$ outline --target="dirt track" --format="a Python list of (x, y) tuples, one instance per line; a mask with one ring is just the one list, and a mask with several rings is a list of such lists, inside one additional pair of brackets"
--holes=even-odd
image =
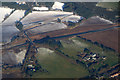
[[(67, 35), (72, 34), (83, 32), (89, 31), (91, 30), (95, 30), (109, 28), (115, 26), (119, 26), (117, 25), (107, 25), (103, 24), (105, 25), (100, 24), (98, 25), (90, 25), (82, 26), (78, 26), (72, 29), (65, 29), (53, 31), (44, 33), (42, 33), (34, 35), (29, 35), (29, 36), (32, 40), (37, 39), (41, 39), (47, 36), (48, 35), (51, 37), (55, 37)], [(93, 33), (85, 34), (80, 35), (83, 36), (85, 38), (90, 39), (90, 40), (99, 42), (106, 46), (110, 47), (118, 51), (118, 36), (116, 36), (117, 32), (118, 32), (116, 28), (115, 30), (113, 29), (110, 30), (97, 32)], [(24, 43), (27, 39), (28, 38), (25, 38), (17, 40), (13, 42), (12, 41), (12, 45), (21, 44), (19, 43)], [(62, 37), (61, 39), (63, 39)]]

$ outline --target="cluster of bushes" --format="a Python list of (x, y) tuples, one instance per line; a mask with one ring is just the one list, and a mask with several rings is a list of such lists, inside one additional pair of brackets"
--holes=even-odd
[(19, 35), (16, 35), (12, 37), (11, 42), (14, 41), (14, 40), (19, 38)]
[(19, 9), (22, 10), (20, 9), (25, 10), (29, 9), (29, 6), (27, 5), (19, 5), (15, 2), (2, 2), (2, 6), (6, 6), (10, 8), (17, 9)]
[(15, 2), (2, 2), (2, 6), (8, 6), (10, 8), (18, 9), (27, 10), (35, 6), (45, 6), (50, 7), (48, 8), (53, 7), (51, 6), (55, 3), (53, 2), (37, 2), (38, 5), (35, 4), (37, 3), (33, 2), (26, 2), (26, 4), (23, 4), (19, 5)]
[(36, 40), (36, 38), (33, 42), (41, 44), (47, 44), (52, 47), (54, 48), (58, 48), (63, 46), (62, 45), (60, 41), (56, 41), (56, 40), (48, 36), (47, 36), (39, 40)]

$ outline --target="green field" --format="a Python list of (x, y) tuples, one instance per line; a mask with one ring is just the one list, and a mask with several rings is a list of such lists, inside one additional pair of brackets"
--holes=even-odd
[[(72, 40), (61, 41), (61, 42), (63, 46), (64, 47), (59, 49), (63, 52), (64, 52), (65, 56), (66, 54), (70, 56), (70, 57), (74, 57), (74, 59), (79, 59), (79, 57), (75, 56), (81, 53), (83, 53), (84, 48), (88, 48), (90, 51), (91, 52), (99, 54), (101, 56), (106, 56), (106, 59), (102, 61), (100, 62), (99, 63), (99, 64), (94, 65), (96, 68), (97, 69), (104, 64), (108, 64), (110, 68), (111, 67), (117, 64), (118, 64), (118, 53), (110, 50), (102, 50), (104, 49), (99, 46), (85, 40), (78, 37), (74, 38), (70, 39)], [(70, 41), (70, 43), (66, 43), (69, 42)], [(103, 64), (100, 63), (102, 62)]]
[[(118, 64), (118, 53), (113, 51), (109, 49), (103, 48), (101, 48), (101, 46), (95, 44), (90, 41), (83, 39), (79, 37), (74, 37), (76, 38), (72, 38), (68, 40), (62, 40), (60, 41), (62, 45), (62, 47), (60, 47), (55, 51), (53, 51), (49, 49), (45, 48), (41, 48), (39, 49), (39, 53), (37, 54), (37, 58), (38, 62), (42, 67), (43, 68), (47, 70), (49, 72), (41, 72), (38, 71), (32, 74), (34, 75), (31, 77), (38, 78), (60, 78), (58, 77), (65, 78), (80, 78), (88, 76), (93, 73), (89, 73), (88, 68), (90, 71), (93, 67), (97, 73), (99, 73), (98, 69), (104, 65), (108, 65), (107, 68), (103, 68), (106, 70), (117, 64)], [(89, 63), (89, 61), (85, 62), (84, 60), (81, 61), (85, 64), (78, 63), (77, 65), (76, 62), (75, 61), (78, 60), (79, 60), (80, 57), (77, 56), (78, 54), (83, 53), (85, 48), (86, 48), (90, 50), (90, 52), (98, 54), (100, 58), (98, 62), (98, 63), (93, 64), (88, 67), (87, 67), (84, 65)], [(104, 61), (102, 58), (104, 55), (106, 58)], [(75, 62), (75, 63), (71, 62), (70, 60), (71, 60)], [(56, 54), (58, 53), (62, 54), (63, 55)], [(56, 52), (57, 50), (57, 53)], [(66, 56), (67, 55), (69, 56)]]
[(63, 78), (81, 78), (89, 75), (89, 74), (88, 70), (83, 67), (82, 65), (72, 64), (70, 61), (63, 57), (57, 54), (56, 53), (49, 50), (45, 50), (45, 48), (41, 48), (39, 51), (38, 55), (37, 53), (37, 58), (39, 63), (42, 67), (48, 71), (47, 73), (35, 72), (32, 77), (35, 78), (60, 78), (58, 77)]
[(117, 2), (101, 2), (96, 5), (98, 6), (109, 9), (118, 10), (119, 3)]

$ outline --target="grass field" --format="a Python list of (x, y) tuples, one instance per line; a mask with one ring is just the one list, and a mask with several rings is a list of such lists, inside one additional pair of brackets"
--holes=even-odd
[[(60, 50), (71, 57), (74, 57), (74, 59), (78, 59), (80, 58), (75, 55), (81, 54), (79, 52), (83, 53), (84, 48), (88, 48), (90, 51), (91, 52), (99, 54), (101, 56), (106, 56), (106, 59), (100, 62), (98, 63), (100, 64), (96, 64), (93, 66), (97, 69), (104, 64), (108, 64), (110, 68), (111, 67), (117, 64), (118, 64), (118, 55), (117, 54), (119, 53), (109, 50), (103, 50), (103, 48), (101, 48), (101, 47), (90, 42), (85, 40), (78, 37), (76, 37), (69, 40), (63, 41), (61, 41), (61, 42), (63, 46), (63, 48), (60, 48)], [(93, 67), (92, 65), (91, 67)]]
[[(90, 47), (89, 44), (85, 43), (83, 43), (83, 42), (76, 39), (70, 39), (72, 40), (61, 41), (61, 42), (63, 46), (63, 48), (61, 48), (61, 52), (62, 51), (70, 56), (74, 56), (75, 57), (78, 53), (76, 52), (80, 52), (78, 51), (83, 52), (84, 48), (89, 47)], [(70, 43), (67, 43), (68, 42)]]
[(35, 72), (32, 77), (37, 78), (60, 78), (58, 77), (63, 78), (81, 78), (89, 75), (89, 72), (81, 65), (73, 64), (70, 62), (65, 58), (57, 54), (54, 53), (56, 52), (53, 52), (47, 49), (48, 50), (44, 50), (47, 48), (40, 48), (40, 50), (38, 54), (37, 53), (37, 58), (39, 63), (42, 67), (48, 71), (48, 73), (45, 73)]
[(110, 8), (114, 10), (118, 10), (119, 3), (117, 2), (101, 2), (97, 4), (99, 6), (104, 8), (108, 8), (109, 9)]
[[(107, 68), (109, 69), (111, 67), (117, 64), (118, 64), (118, 53), (108, 49), (104, 49), (97, 45), (92, 43), (92, 42), (86, 40), (79, 37), (74, 37), (76, 38), (71, 38), (68, 40), (62, 40), (60, 41), (63, 47), (60, 47), (59, 50), (65, 54), (63, 54), (64, 56), (68, 55), (68, 57), (67, 58), (55, 53), (56, 52), (46, 48), (41, 48), (39, 49), (39, 53), (37, 55), (37, 59), (39, 63), (42, 67), (48, 71), (49, 72), (43, 73), (45, 72), (38, 72), (38, 71), (34, 73), (32, 77), (35, 78), (57, 78), (61, 77), (62, 78), (80, 78), (85, 77), (91, 74), (89, 73), (88, 68), (85, 67), (85, 65), (81, 64), (74, 64), (69, 60), (68, 59), (68, 58), (74, 61), (80, 57), (76, 56), (81, 53), (84, 53), (84, 48), (86, 48), (90, 50), (90, 52), (91, 52), (95, 53), (99, 55), (99, 57), (106, 56), (106, 58), (107, 59), (103, 60), (102, 59), (98, 61), (99, 62), (94, 64), (90, 66), (89, 65), (89, 70), (93, 68), (94, 66), (94, 68), (98, 73), (99, 71), (97, 70), (105, 64), (109, 65), (108, 66)], [(86, 64), (90, 62), (86, 61), (88, 62), (81, 61), (85, 63)], [(107, 70), (106, 68), (105, 70)]]

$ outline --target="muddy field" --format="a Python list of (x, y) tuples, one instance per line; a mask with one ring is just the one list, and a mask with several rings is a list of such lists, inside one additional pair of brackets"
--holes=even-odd
[(81, 36), (85, 38), (93, 41), (93, 42), (97, 42), (102, 44), (108, 47), (110, 47), (116, 50), (117, 52), (118, 50), (118, 36), (120, 33), (118, 33), (118, 29), (110, 29), (112, 30), (103, 31), (95, 33), (83, 34), (79, 36)]

